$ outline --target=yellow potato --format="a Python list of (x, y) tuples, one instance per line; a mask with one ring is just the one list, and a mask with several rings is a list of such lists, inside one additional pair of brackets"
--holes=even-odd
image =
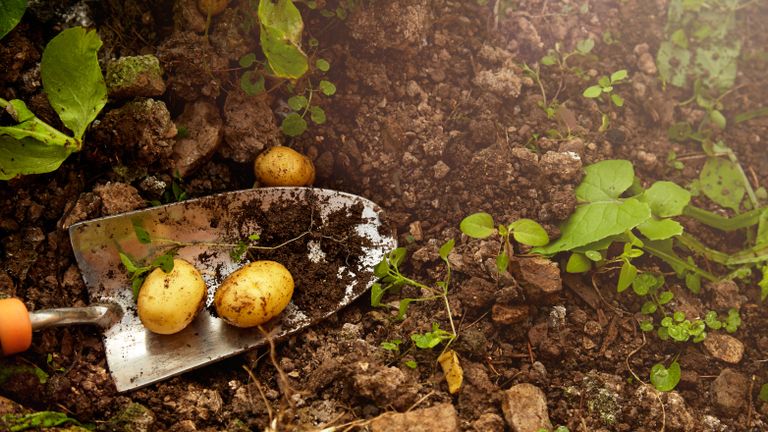
[(195, 317), (203, 307), (207, 292), (206, 284), (197, 269), (189, 262), (179, 259), (174, 259), (174, 267), (170, 273), (165, 273), (161, 268), (156, 268), (147, 276), (140, 289), (137, 304), (139, 318), (147, 329), (157, 334), (172, 334), (183, 330)]
[(256, 178), (262, 185), (269, 186), (309, 186), (315, 181), (315, 169), (310, 159), (304, 155), (288, 147), (280, 146), (274, 146), (264, 151), (255, 159), (254, 166), (254, 171)]
[(290, 302), (294, 289), (294, 283), (291, 273), (281, 264), (273, 261), (264, 260), (252, 262), (242, 267), (231, 274), (221, 283), (214, 296), (214, 305), (219, 316), (230, 324), (239, 327), (253, 327), (264, 323), (281, 313)]
[(202, 13), (206, 15), (210, 12), (211, 16), (217, 15), (223, 12), (226, 8), (228, 4), (229, 0), (198, 0), (197, 4), (199, 9)]

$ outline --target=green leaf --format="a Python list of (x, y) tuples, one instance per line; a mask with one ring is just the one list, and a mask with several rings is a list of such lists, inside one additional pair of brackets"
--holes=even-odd
[(712, 123), (718, 128), (722, 130), (726, 128), (727, 121), (724, 115), (718, 110), (712, 110), (709, 114), (709, 118)]
[(755, 240), (755, 245), (761, 245), (768, 244), (768, 208), (764, 209), (758, 217), (758, 227), (757, 234)]
[(263, 75), (258, 73), (254, 71), (246, 71), (241, 75), (240, 82), (240, 87), (247, 95), (254, 96), (259, 94), (265, 92), (265, 79)]
[(448, 256), (454, 248), (455, 244), (455, 239), (451, 239), (447, 241), (439, 248), (439, 256), (445, 261), (447, 261), (448, 257)]
[(331, 82), (326, 80), (321, 80), (318, 85), (322, 93), (327, 96), (331, 96), (335, 94), (337, 89), (335, 85)]
[(310, 119), (316, 124), (324, 124), (327, 120), (325, 112), (321, 107), (313, 105), (309, 107)]
[(594, 262), (599, 262), (603, 260), (603, 256), (599, 251), (595, 250), (588, 250), (584, 252), (584, 255), (589, 259)]
[(386, 290), (382, 286), (380, 283), (374, 283), (371, 287), (371, 307), (377, 307), (381, 306), (381, 300)]
[(683, 322), (685, 319), (685, 314), (681, 311), (675, 311), (673, 314), (673, 320), (679, 323)]
[(594, 85), (587, 88), (583, 91), (583, 96), (589, 98), (595, 98), (599, 97), (602, 93), (604, 89), (600, 86), (598, 85)]
[(72, 152), (76, 150), (77, 145), (66, 146), (58, 145), (48, 145), (39, 141), (29, 138), (19, 140), (11, 137), (2, 135), (5, 128), (0, 127), (0, 180), (9, 180), (19, 175), (45, 173), (55, 171)]
[(287, 103), (291, 109), (295, 111), (299, 111), (307, 106), (308, 100), (305, 96), (301, 95), (296, 95), (288, 98)]
[(583, 273), (591, 270), (592, 265), (592, 261), (583, 254), (574, 252), (570, 256), (566, 264), (566, 272), (571, 273)]
[(76, 139), (81, 139), (90, 123), (95, 119), (106, 103), (107, 99), (107, 88), (98, 61), (97, 53), (102, 43), (96, 31), (87, 31), (81, 27), (72, 27), (61, 32), (49, 42), (43, 53), (40, 67), (44, 90), (51, 105), (57, 113), (65, 126), (72, 131)]
[(261, 26), (267, 27), (280, 34), (282, 38), (297, 45), (301, 42), (303, 27), (303, 21), (300, 13), (291, 0), (259, 0), (258, 9), (258, 16)]
[(611, 87), (611, 81), (609, 77), (607, 76), (600, 76), (598, 80), (598, 84), (601, 88), (601, 92), (606, 92), (607, 88)]
[(281, 129), (285, 135), (291, 137), (295, 137), (300, 135), (304, 133), (307, 128), (307, 121), (298, 114), (294, 112), (287, 115), (283, 120), (281, 124)]
[(520, 243), (531, 246), (543, 246), (549, 243), (549, 238), (543, 227), (535, 221), (530, 219), (522, 218), (511, 223), (509, 227), (512, 231), (513, 238)]
[[(76, 420), (69, 417), (65, 413), (50, 411), (41, 411), (28, 414), (5, 414), (0, 417), (0, 422), (4, 426), (9, 426), (8, 432), (15, 432), (33, 429), (37, 430), (51, 428), (65, 424), (70, 423), (76, 426), (83, 426)], [(84, 428), (77, 428), (81, 430)], [(66, 430), (70, 430), (68, 427)]]
[(145, 278), (145, 277), (141, 276), (139, 277), (135, 277), (132, 281), (132, 291), (134, 299), (137, 299), (142, 285)]
[(680, 381), (681, 373), (681, 369), (679, 363), (675, 361), (671, 363), (670, 367), (666, 368), (663, 364), (660, 363), (653, 366), (650, 373), (650, 381), (656, 390), (666, 392), (673, 390)]
[(706, 326), (713, 330), (719, 330), (722, 326), (723, 323), (719, 320), (716, 312), (711, 310), (706, 313), (704, 320)]
[(640, 327), (641, 331), (646, 332), (652, 331), (654, 328), (652, 320), (645, 320), (640, 323)]
[(13, 29), (20, 21), (27, 7), (27, 0), (5, 0), (0, 3), (0, 40)]
[(727, 159), (715, 157), (710, 157), (705, 164), (700, 173), (700, 184), (702, 192), (710, 199), (719, 205), (733, 210), (738, 213), (742, 201), (746, 191), (740, 169), (735, 163)]
[(691, 197), (690, 192), (676, 184), (668, 181), (657, 181), (642, 194), (641, 200), (649, 204), (652, 213), (656, 216), (664, 218), (669, 217), (678, 216), (682, 214), (685, 207), (689, 204)]
[(255, 54), (254, 53), (250, 53), (245, 55), (239, 59), (239, 65), (244, 68), (248, 68), (254, 64), (257, 58)]
[(149, 233), (142, 225), (140, 220), (136, 218), (131, 219), (134, 232), (138, 240), (141, 244), (147, 244), (151, 243), (151, 237)]
[(406, 255), (407, 250), (403, 247), (399, 247), (392, 250), (389, 254), (389, 262), (392, 267), (398, 268), (404, 262)]
[(632, 284), (633, 290), (638, 296), (643, 296), (647, 295), (654, 290), (660, 286), (659, 280), (656, 276), (651, 273), (642, 273), (637, 275)]
[(411, 369), (416, 369), (418, 366), (417, 362), (413, 360), (405, 360), (403, 364), (407, 367)]
[(398, 352), (399, 350), (399, 346), (403, 341), (400, 339), (395, 339), (391, 341), (385, 341), (380, 344), (381, 348), (386, 350)]
[(582, 54), (587, 54), (591, 52), (595, 44), (594, 40), (590, 38), (582, 40), (581, 40), (577, 42), (576, 47), (577, 51)]
[(647, 301), (642, 305), (641, 309), (641, 313), (645, 315), (650, 315), (656, 312), (657, 308), (657, 304), (651, 301)]
[(127, 273), (132, 273), (136, 272), (138, 268), (132, 261), (129, 256), (119, 251), (119, 255), (121, 262), (126, 269)]
[(480, 239), (487, 238), (495, 232), (493, 219), (490, 214), (483, 212), (478, 212), (465, 217), (460, 223), (460, 230), (469, 237)]
[(695, 294), (699, 293), (701, 289), (701, 277), (698, 273), (689, 272), (685, 274), (685, 282), (688, 289)]
[(611, 94), (610, 96), (611, 100), (615, 106), (620, 107), (624, 106), (624, 99), (620, 96), (617, 94)]
[(620, 271), (617, 286), (617, 291), (622, 292), (626, 290), (632, 283), (637, 275), (637, 268), (632, 264), (628, 261), (624, 261)]
[(606, 160), (590, 165), (585, 168), (585, 175), (582, 181), (576, 190), (576, 196), (579, 201), (586, 202), (610, 201), (615, 200), (633, 184), (634, 178), (634, 170), (631, 162), (626, 160)]
[(543, 65), (548, 66), (550, 66), (556, 64), (557, 60), (555, 56), (551, 55), (547, 55), (543, 57), (542, 57), (540, 61)]
[(660, 305), (664, 305), (670, 302), (674, 297), (674, 295), (672, 291), (665, 291), (660, 294), (658, 298), (658, 302)]
[(162, 271), (166, 273), (170, 273), (173, 269), (174, 265), (174, 258), (172, 254), (163, 254), (154, 259), (151, 264), (152, 267), (159, 267)]
[[(264, 53), (270, 67), (276, 76), (284, 78), (297, 79), (304, 75), (308, 69), (308, 60), (306, 55), (301, 49), (298, 41), (291, 40), (290, 35), (282, 32), (278, 29), (265, 25), (263, 19), (260, 28), (260, 42)], [(298, 13), (290, 0), (278, 0), (276, 4), (289, 5)], [(271, 0), (260, 0), (260, 4), (259, 9), (262, 9), (261, 5), (268, 4), (272, 4)], [(299, 27), (299, 35), (303, 26), (300, 15), (298, 15)]]
[(624, 69), (613, 72), (610, 77), (610, 82), (613, 84), (619, 81), (621, 81), (627, 78), (628, 77), (628, 73), (626, 69)]
[(768, 402), (768, 383), (766, 383), (761, 386), (758, 398), (762, 401), (764, 402)]
[(496, 258), (496, 266), (499, 273), (503, 273), (507, 271), (509, 263), (509, 257), (506, 252), (501, 252)]
[(761, 289), (761, 293), (760, 295), (761, 301), (765, 301), (766, 298), (768, 298), (768, 265), (766, 265), (761, 267), (762, 278), (758, 283), (758, 285)]
[(678, 87), (686, 87), (688, 71), (691, 61), (691, 53), (686, 49), (681, 47), (670, 41), (662, 41), (657, 54), (657, 65), (660, 75), (664, 81)]
[(317, 69), (323, 72), (328, 72), (330, 68), (330, 64), (327, 60), (320, 58), (316, 60), (316, 64), (315, 64)]
[(571, 217), (560, 227), (562, 236), (548, 246), (534, 248), (531, 252), (547, 255), (569, 250), (597, 242), (606, 238), (627, 232), (649, 219), (651, 215), (650, 209), (647, 204), (639, 202), (636, 198), (630, 198), (623, 202), (598, 202), (578, 207)]
[(675, 31), (670, 35), (670, 41), (679, 47), (684, 49), (688, 49), (688, 39), (685, 33), (684, 29), (679, 29)]
[(654, 219), (650, 219), (645, 222), (636, 228), (646, 237), (651, 240), (662, 240), (683, 234), (683, 226), (677, 221), (670, 219), (664, 219), (660, 220)]

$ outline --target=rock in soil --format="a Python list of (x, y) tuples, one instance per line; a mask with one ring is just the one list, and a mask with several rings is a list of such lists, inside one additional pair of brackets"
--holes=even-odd
[(510, 269), (525, 291), (527, 299), (535, 302), (550, 303), (556, 300), (559, 294), (562, 290), (562, 281), (558, 264), (542, 257), (534, 257), (530, 258), (518, 258), (511, 261)]
[(146, 207), (146, 201), (141, 197), (136, 189), (130, 185), (122, 183), (115, 183), (109, 182), (105, 184), (96, 186), (93, 191), (101, 200), (103, 215), (110, 215), (122, 213), (141, 208)]
[(221, 82), (212, 71), (225, 69), (228, 63), (226, 59), (217, 56), (204, 36), (189, 32), (176, 32), (159, 47), (157, 55), (168, 78), (167, 87), (172, 98), (188, 101), (194, 101), (201, 97), (214, 98), (219, 96), (221, 89)]
[(379, 416), (372, 420), (370, 424), (372, 432), (459, 432), (457, 412), (451, 403), (444, 403), (427, 408), (415, 410), (404, 413), (399, 413), (389, 412)]
[(551, 430), (553, 426), (549, 418), (546, 397), (543, 391), (539, 387), (526, 383), (515, 385), (503, 393), (502, 409), (507, 423), (513, 432), (536, 432), (542, 429)]
[(716, 310), (725, 310), (733, 308), (740, 309), (742, 305), (746, 300), (746, 297), (741, 294), (738, 286), (733, 280), (725, 280), (712, 283), (707, 283), (704, 285), (705, 291), (710, 291), (712, 298), (712, 302), (711, 307)]
[(476, 420), (472, 424), (472, 430), (476, 432), (495, 432), (504, 430), (504, 419), (497, 414), (493, 413), (484, 413)]
[(173, 148), (173, 154), (174, 172), (178, 172), (181, 177), (185, 177), (203, 165), (216, 151), (222, 143), (223, 135), (223, 123), (218, 108), (209, 102), (201, 100), (186, 105), (184, 111), (175, 121), (178, 130), (186, 132), (179, 134)]
[(264, 97), (251, 97), (240, 91), (233, 91), (227, 96), (224, 106), (224, 115), (225, 121), (224, 134), (225, 144), (220, 150), (220, 155), (238, 162), (252, 162), (259, 153), (266, 148), (281, 144), (282, 136), (275, 119), (273, 112)]
[(108, 89), (109, 96), (118, 99), (131, 99), (137, 97), (159, 97), (165, 92), (165, 84), (163, 80), (159, 60), (153, 55), (122, 57), (108, 63), (105, 81)]
[(656, 424), (660, 425), (662, 421), (661, 410), (660, 404), (663, 403), (665, 407), (665, 429), (671, 432), (685, 432), (697, 430), (698, 425), (691, 414), (685, 401), (677, 391), (666, 393), (659, 392), (649, 385), (640, 385), (634, 393), (634, 397), (633, 410), (638, 410), (638, 416), (647, 419), (645, 426), (649, 428)]
[(742, 359), (744, 353), (745, 347), (743, 343), (734, 337), (727, 334), (717, 333), (711, 333), (704, 339), (703, 344), (709, 354), (719, 360), (732, 364), (738, 364)]
[(740, 373), (726, 367), (712, 383), (712, 401), (719, 412), (728, 417), (732, 418), (739, 415), (747, 404), (747, 394), (749, 386), (749, 381), (747, 377)]
[(346, 22), (350, 30), (350, 35), (355, 39), (363, 43), (370, 50), (392, 48), (412, 54), (418, 51), (418, 47), (422, 46), (426, 43), (428, 35), (432, 27), (433, 16), (429, 0), (396, 0), (384, 2), (374, 2), (364, 7), (357, 7)]

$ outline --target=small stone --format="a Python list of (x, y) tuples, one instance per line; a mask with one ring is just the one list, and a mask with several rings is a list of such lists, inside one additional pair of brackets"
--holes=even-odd
[(457, 413), (453, 405), (449, 403), (443, 403), (427, 408), (415, 410), (404, 413), (388, 412), (373, 419), (370, 424), (371, 432), (459, 432), (459, 422)]
[(712, 296), (712, 308), (716, 310), (727, 310), (732, 308), (739, 309), (747, 299), (740, 292), (738, 285), (732, 280), (725, 280), (711, 283), (706, 283), (704, 286), (705, 291), (709, 291)]
[(585, 323), (584, 328), (584, 333), (589, 336), (597, 336), (602, 334), (603, 330), (601, 326), (598, 322), (593, 320), (590, 320)]
[(492, 321), (497, 324), (510, 325), (522, 323), (528, 319), (529, 315), (529, 307), (524, 305), (505, 306), (496, 303), (492, 308)]
[(553, 427), (548, 415), (546, 396), (542, 390), (534, 385), (527, 383), (522, 383), (514, 386), (507, 390), (503, 393), (502, 410), (507, 423), (513, 432), (534, 432), (542, 429), (551, 430)]
[(221, 156), (239, 162), (252, 162), (261, 151), (268, 147), (281, 145), (282, 136), (277, 124), (272, 110), (263, 97), (251, 97), (240, 91), (231, 91), (224, 102), (224, 136), (225, 144), (220, 149)]
[(529, 300), (547, 303), (557, 300), (558, 295), (562, 290), (562, 281), (558, 264), (545, 258), (539, 257), (534, 257), (530, 258), (519, 258), (513, 259), (510, 267), (511, 271), (522, 287), (524, 289)]
[(747, 402), (747, 394), (749, 386), (749, 381), (747, 377), (731, 369), (725, 368), (720, 374), (712, 383), (712, 401), (719, 411), (724, 415), (732, 418), (737, 416), (741, 413)]
[(590, 338), (586, 336), (583, 336), (582, 341), (582, 347), (586, 350), (592, 350), (596, 348), (597, 346), (596, 342)]
[(539, 162), (540, 167), (544, 175), (551, 178), (559, 179), (563, 181), (576, 183), (582, 178), (582, 160), (578, 153), (569, 151), (563, 152), (548, 151), (542, 156)]
[(445, 178), (450, 171), (450, 167), (441, 160), (436, 163), (433, 167), (434, 175), (436, 179), (441, 179)]
[(416, 221), (409, 224), (409, 233), (413, 238), (416, 241), (422, 241), (423, 239), (423, 232), (422, 225), (421, 221)]
[(654, 58), (652, 54), (646, 52), (640, 55), (637, 61), (637, 66), (639, 70), (648, 75), (655, 75), (658, 71)]
[(477, 277), (473, 277), (462, 283), (457, 293), (457, 297), (471, 315), (479, 315), (486, 312), (489, 305), (496, 299), (497, 291), (496, 285), (492, 282), (482, 278)]
[(476, 420), (472, 423), (472, 427), (473, 431), (478, 432), (496, 432), (504, 430), (504, 421), (500, 415), (493, 413), (484, 413)]
[(175, 121), (179, 133), (173, 148), (173, 154), (174, 172), (178, 172), (180, 176), (185, 177), (208, 161), (222, 143), (223, 135), (223, 122), (216, 106), (206, 101), (198, 101), (186, 105), (182, 114)]
[(354, 373), (353, 380), (355, 389), (359, 395), (367, 398), (375, 402), (382, 407), (390, 404), (401, 395), (399, 389), (406, 382), (406, 377), (403, 371), (396, 367), (369, 368), (367, 364), (358, 363), (354, 369)]
[(522, 84), (521, 78), (509, 67), (503, 67), (496, 70), (486, 70), (478, 72), (472, 82), (482, 89), (501, 97), (515, 99), (520, 95)]
[(703, 344), (709, 354), (715, 358), (728, 363), (737, 364), (742, 360), (745, 348), (743, 343), (734, 337), (726, 334), (718, 333), (711, 333), (704, 339)]
[(567, 311), (565, 307), (561, 305), (557, 305), (552, 308), (549, 314), (547, 322), (549, 330), (558, 331), (566, 327), (566, 321)]
[(135, 210), (146, 206), (146, 201), (142, 198), (134, 187), (127, 184), (109, 182), (105, 184), (96, 186), (93, 191), (101, 200), (104, 215), (111, 215)]
[(153, 55), (147, 55), (122, 57), (108, 63), (105, 80), (110, 97), (118, 99), (129, 99), (137, 97), (159, 97), (165, 92), (165, 84), (162, 77), (163, 72), (158, 59)]

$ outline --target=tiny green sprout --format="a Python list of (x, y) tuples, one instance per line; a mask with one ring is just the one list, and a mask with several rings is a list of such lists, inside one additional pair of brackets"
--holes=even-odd
[(418, 363), (416, 361), (412, 360), (405, 360), (403, 364), (407, 367), (411, 369), (415, 369), (418, 367)]
[(679, 364), (677, 361), (673, 361), (668, 369), (661, 362), (653, 366), (650, 373), (650, 380), (655, 389), (662, 392), (667, 392), (673, 390), (679, 382), (681, 377), (681, 369)]
[(432, 331), (421, 334), (412, 334), (411, 339), (419, 349), (430, 349), (445, 341), (450, 341), (454, 339), (455, 335), (449, 332), (439, 328), (438, 323), (433, 323), (432, 327)]
[(380, 344), (380, 347), (385, 350), (396, 352), (399, 352), (400, 350), (399, 346), (404, 342), (400, 339), (394, 339), (389, 341), (385, 341)]
[(625, 80), (628, 76), (627, 70), (623, 69), (612, 73), (610, 76), (601, 76), (598, 80), (597, 84), (584, 89), (583, 96), (589, 98), (598, 98), (605, 94), (609, 95), (612, 102), (618, 107), (624, 106), (624, 100), (618, 95), (613, 92), (615, 85), (620, 83)]
[(502, 243), (498, 252), (496, 262), (498, 271), (502, 273), (506, 271), (508, 266), (510, 257), (513, 255), (513, 250), (510, 240), (510, 236), (518, 243), (531, 246), (543, 246), (549, 243), (549, 238), (546, 232), (542, 226), (533, 220), (524, 218), (515, 221), (507, 225), (499, 225), (495, 227), (494, 220), (490, 214), (483, 212), (478, 212), (465, 217), (460, 224), (460, 230), (465, 234), (470, 237), (478, 239), (484, 239), (496, 233), (501, 237)]

